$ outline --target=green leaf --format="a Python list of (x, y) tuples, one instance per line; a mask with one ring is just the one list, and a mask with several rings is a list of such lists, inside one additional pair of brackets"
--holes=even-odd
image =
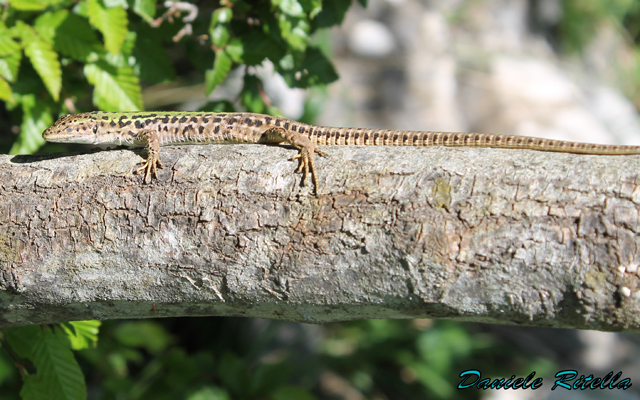
[(106, 8), (119, 7), (126, 9), (128, 8), (128, 5), (127, 0), (101, 0), (103, 1)]
[(69, 347), (65, 335), (57, 335), (48, 327), (42, 327), (42, 336), (35, 342), (32, 352), (32, 360), (37, 369), (37, 374), (28, 376), (25, 381), (20, 394), (23, 400), (38, 399), (60, 400), (87, 399), (87, 393), (83, 375)]
[(244, 80), (244, 85), (241, 94), (241, 100), (247, 111), (257, 113), (264, 113), (266, 109), (266, 105), (263, 98), (261, 89), (263, 86), (259, 78), (246, 74)]
[(145, 21), (149, 22), (155, 18), (156, 10), (156, 6), (157, 0), (133, 0), (133, 11), (138, 15), (144, 19)]
[(22, 389), (20, 395), (22, 400), (54, 399), (53, 394), (49, 392), (49, 388), (47, 387), (46, 383), (44, 383), (42, 378), (36, 375), (30, 375), (25, 377)]
[(363, 7), (366, 8), (367, 6), (368, 0), (358, 0), (359, 4)]
[(58, 100), (62, 84), (62, 77), (61, 66), (57, 54), (49, 43), (38, 39), (34, 39), (25, 46), (25, 54), (30, 60), (34, 68), (38, 73), (49, 93), (56, 102)]
[(41, 326), (33, 325), (28, 326), (24, 326), (7, 328), (4, 332), (4, 337), (11, 348), (12, 351), (20, 357), (24, 359), (32, 359), (32, 350), (36, 342), (42, 334)]
[(85, 65), (84, 70), (85, 75), (90, 83), (94, 86), (93, 99), (93, 103), (102, 110), (109, 111), (133, 111), (142, 109), (142, 101), (141, 90), (138, 79), (134, 74), (130, 66), (115, 67), (104, 60), (99, 60), (94, 63), (89, 63)]
[(175, 80), (175, 71), (168, 55), (167, 50), (161, 41), (156, 29), (146, 26), (142, 26), (137, 33), (136, 43), (132, 53), (136, 61), (136, 67), (138, 68), (140, 80), (149, 83), (158, 83)]
[(23, 44), (25, 54), (44, 83), (53, 99), (57, 101), (60, 93), (62, 83), (61, 68), (57, 53), (53, 50), (52, 43), (43, 39), (37, 34), (35, 30), (21, 21), (16, 21), (15, 30), (20, 36)]
[(231, 34), (229, 28), (228, 23), (231, 19), (233, 15), (232, 9), (227, 7), (223, 7), (216, 10), (212, 15), (209, 33), (213, 46), (220, 48), (225, 46), (228, 42)]
[(231, 398), (226, 391), (220, 388), (212, 386), (206, 386), (199, 389), (188, 397), (187, 396), (187, 400), (231, 400)]
[(21, 45), (6, 34), (4, 31), (3, 34), (0, 34), (0, 57), (4, 57), (15, 54), (15, 53), (19, 53), (21, 49)]
[(86, 321), (73, 321), (60, 324), (61, 329), (66, 333), (72, 349), (75, 350), (79, 350), (91, 347), (95, 348), (97, 343), (99, 327), (101, 325), (101, 321), (95, 320), (88, 320)]
[(329, 27), (341, 24), (352, 1), (338, 0), (324, 0), (322, 9), (314, 19), (315, 24), (320, 28)]
[(55, 12), (47, 12), (42, 14), (35, 20), (34, 27), (39, 36), (44, 40), (51, 42), (53, 42), (53, 38), (55, 37), (57, 28), (62, 24), (69, 14), (68, 10), (60, 10)]
[(314, 19), (322, 10), (322, 1), (320, 0), (300, 0), (300, 4), (301, 4), (304, 10), (304, 12), (308, 14), (309, 18), (310, 19)]
[(232, 40), (231, 40), (224, 50), (231, 59), (234, 62), (239, 64), (244, 63), (243, 59), (244, 51), (244, 45), (241, 39), (237, 38)]
[(229, 28), (227, 25), (220, 24), (216, 24), (209, 32), (213, 46), (219, 48), (224, 47), (228, 42), (230, 37), (230, 33)]
[(16, 141), (10, 149), (9, 154), (32, 154), (40, 148), (45, 142), (42, 136), (42, 132), (53, 123), (50, 106), (44, 102), (37, 101), (34, 94), (22, 95), (20, 102), (22, 106), (23, 114), (23, 120), (21, 126), (20, 132)]
[(9, 0), (9, 5), (14, 8), (18, 10), (25, 11), (37, 11), (46, 9), (49, 6), (50, 2), (49, 0)]
[(309, 40), (309, 33), (310, 27), (307, 21), (303, 18), (293, 17), (281, 13), (278, 19), (279, 26), (282, 36), (293, 49), (297, 51), (304, 51)]
[(233, 10), (228, 7), (223, 7), (216, 9), (212, 15), (211, 26), (215, 24), (226, 24), (232, 21), (233, 14)]
[(10, 82), (15, 82), (17, 78), (20, 62), (22, 58), (22, 48), (20, 44), (6, 35), (0, 35), (0, 76)]
[(225, 47), (225, 51), (232, 61), (236, 63), (249, 65), (251, 66), (260, 64), (266, 57), (276, 63), (285, 55), (285, 51), (283, 47), (270, 36), (262, 32), (254, 30), (244, 35), (240, 38), (236, 38), (230, 41), (228, 45)]
[(111, 58), (113, 60), (117, 59), (119, 62), (112, 62), (113, 65), (122, 66), (128, 65), (130, 64), (127, 59), (131, 56), (136, 45), (137, 36), (137, 32), (130, 31), (125, 35), (125, 39), (122, 46), (119, 54), (111, 54), (107, 55), (107, 58)]
[(73, 6), (72, 12), (77, 15), (89, 19), (87, 2), (86, 0), (78, 2), (74, 7)]
[[(47, 7), (62, 3), (67, 0), (8, 0), (9, 5), (17, 10), (24, 11), (39, 11), (43, 10)], [(0, 2), (3, 5), (7, 3), (7, 0), (1, 1)]]
[(285, 13), (291, 16), (295, 16), (299, 17), (304, 16), (304, 10), (302, 5), (296, 0), (272, 0), (272, 4), (277, 5), (280, 10)]
[(290, 87), (306, 88), (310, 86), (321, 85), (325, 85), (333, 82), (338, 79), (338, 75), (329, 59), (318, 48), (312, 47), (308, 47), (305, 57), (299, 68), (299, 71), (294, 74), (283, 74)]
[(279, 61), (285, 54), (285, 50), (281, 44), (280, 44), (270, 36), (258, 31), (252, 31), (241, 38), (242, 46), (242, 59), (244, 64), (251, 65), (258, 65), (267, 57), (275, 63)]
[(171, 337), (165, 329), (159, 324), (153, 321), (147, 320), (141, 321), (125, 322), (119, 325), (115, 332), (116, 339), (122, 344), (133, 347), (140, 347), (144, 348), (152, 354), (157, 353), (165, 349), (171, 341)]
[(294, 387), (285, 386), (278, 389), (275, 393), (270, 396), (270, 400), (317, 400), (317, 398), (313, 395), (307, 391)]
[(2, 100), (6, 102), (12, 103), (14, 102), (13, 95), (11, 88), (8, 82), (4, 79), (0, 77), (0, 100)]
[(104, 51), (94, 31), (87, 20), (74, 14), (69, 14), (61, 24), (57, 28), (54, 41), (55, 47), (63, 54), (74, 59), (81, 61), (85, 61), (93, 51)]
[(225, 50), (218, 50), (216, 53), (216, 57), (214, 63), (213, 69), (207, 70), (205, 73), (206, 93), (207, 95), (211, 94), (218, 85), (224, 81), (231, 69), (233, 63), (231, 58)]
[(87, 11), (89, 18), (89, 22), (103, 34), (106, 48), (110, 53), (115, 54), (119, 53), (124, 42), (127, 31), (128, 20), (125, 9), (121, 6), (109, 8), (104, 7), (99, 0), (87, 0)]

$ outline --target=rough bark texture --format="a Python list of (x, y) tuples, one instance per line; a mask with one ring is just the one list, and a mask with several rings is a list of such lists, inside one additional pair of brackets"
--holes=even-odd
[(256, 145), (192, 146), (162, 149), (163, 168), (154, 184), (140, 185), (141, 177), (132, 173), (141, 157), (128, 149), (79, 155), (7, 156), (0, 157), (0, 327), (72, 320), (211, 315), (259, 317), (313, 323), (371, 318), (450, 318), (497, 323), (606, 330), (637, 330), (640, 321), (639, 250), (640, 156), (586, 156), (518, 150), (372, 147), (326, 147), (329, 157), (317, 159), (321, 189), (319, 197), (311, 194), (308, 187), (301, 187), (291, 149)]

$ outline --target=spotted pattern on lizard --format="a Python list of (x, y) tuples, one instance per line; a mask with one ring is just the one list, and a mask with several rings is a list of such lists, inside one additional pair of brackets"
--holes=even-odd
[(168, 112), (95, 112), (64, 115), (43, 133), (44, 139), (50, 142), (91, 144), (106, 148), (119, 146), (146, 147), (149, 155), (138, 170), (144, 172), (144, 182), (150, 182), (157, 174), (157, 167), (161, 166), (159, 146), (190, 144), (228, 144), (239, 143), (290, 144), (300, 151), (292, 158), (300, 160), (298, 172), (304, 172), (304, 183), (311, 173), (316, 194), (318, 191), (318, 177), (314, 162), (314, 153), (326, 154), (317, 149), (315, 145), (439, 146), (456, 147), (482, 147), (520, 149), (600, 155), (623, 155), (640, 154), (640, 146), (606, 145), (574, 142), (521, 136), (492, 134), (394, 130), (388, 129), (353, 128), (317, 126), (273, 116), (249, 113)]

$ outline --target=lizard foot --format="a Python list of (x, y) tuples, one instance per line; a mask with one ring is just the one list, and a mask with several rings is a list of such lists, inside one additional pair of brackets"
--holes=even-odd
[(315, 168), (314, 159), (314, 152), (316, 152), (323, 156), (327, 156), (327, 154), (315, 148), (313, 144), (310, 143), (305, 146), (300, 148), (300, 153), (293, 156), (292, 159), (300, 159), (300, 163), (296, 173), (303, 173), (303, 184), (306, 185), (308, 180), (309, 173), (310, 171), (313, 181), (314, 191), (317, 196), (319, 187), (317, 173)]
[(142, 163), (142, 166), (138, 168), (137, 172), (139, 173), (144, 170), (144, 176), (143, 183), (150, 183), (153, 177), (157, 178), (157, 167), (163, 166), (158, 156), (154, 157), (150, 156)]

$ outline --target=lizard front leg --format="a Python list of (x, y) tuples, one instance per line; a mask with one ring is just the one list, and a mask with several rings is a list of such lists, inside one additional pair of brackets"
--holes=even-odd
[(133, 144), (137, 146), (146, 146), (147, 150), (147, 157), (142, 164), (142, 166), (136, 171), (138, 172), (145, 171), (143, 182), (148, 184), (153, 176), (157, 178), (157, 167), (162, 166), (162, 165), (159, 155), (159, 149), (160, 141), (156, 131), (143, 129), (137, 132), (134, 138)]

